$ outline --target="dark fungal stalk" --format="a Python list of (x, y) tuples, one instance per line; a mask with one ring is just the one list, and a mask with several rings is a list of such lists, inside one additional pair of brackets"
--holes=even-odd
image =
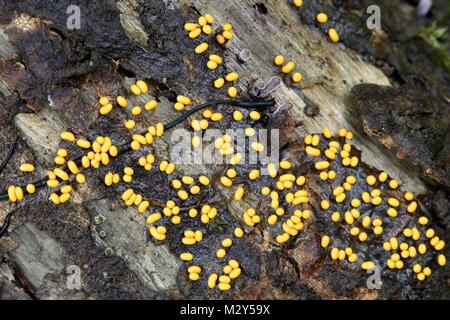
[(18, 143), (19, 138), (16, 138), (12, 146), (5, 159), (0, 165), (0, 173), (2, 172), (8, 163), (12, 156), (13, 155)]
[[(0, 167), (0, 173), (2, 172), (8, 163), (12, 156), (13, 155), (18, 143), (19, 138), (17, 137), (14, 142), (5, 159), (1, 164)], [(0, 238), (1, 238), (6, 234), (7, 230), (9, 227), (11, 222), (12, 214), (8, 214), (5, 219), (5, 223), (1, 226), (0, 231)]]
[(1, 238), (6, 234), (7, 230), (9, 227), (11, 222), (12, 214), (8, 214), (6, 218), (4, 223), (0, 229), (0, 238)]
[(188, 111), (184, 113), (180, 117), (164, 126), (166, 130), (174, 127), (179, 124), (186, 119), (196, 112), (206, 108), (215, 106), (220, 105), (231, 105), (244, 108), (265, 108), (272, 107), (276, 104), (273, 100), (263, 101), (244, 101), (222, 100), (218, 100), (214, 101), (211, 101), (193, 108)]

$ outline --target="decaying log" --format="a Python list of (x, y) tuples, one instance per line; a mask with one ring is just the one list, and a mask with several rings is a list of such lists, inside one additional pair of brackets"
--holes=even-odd
[[(59, 1), (57, 5), (35, 1), (3, 4), (0, 13), (0, 160), (14, 136), (19, 137), (18, 147), (7, 167), (0, 173), (1, 191), (7, 185), (29, 180), (30, 176), (19, 173), (17, 164), (27, 160), (37, 163), (34, 178), (43, 177), (52, 164), (55, 151), (61, 146), (76, 154), (76, 148), (59, 140), (59, 133), (66, 129), (88, 138), (101, 134), (110, 135), (118, 144), (127, 141), (128, 133), (123, 127), (123, 121), (130, 116), (129, 111), (117, 110), (106, 117), (99, 117), (97, 102), (99, 95), (125, 95), (130, 85), (137, 79), (144, 79), (151, 85), (149, 94), (130, 98), (130, 105), (141, 104), (157, 96), (159, 105), (155, 112), (145, 114), (137, 125), (142, 128), (160, 121), (166, 123), (177, 117), (171, 106), (177, 94), (188, 94), (194, 105), (225, 96), (210, 84), (221, 73), (236, 71), (241, 76), (237, 86), (243, 97), (248, 98), (256, 83), (265, 84), (275, 76), (281, 77), (281, 82), (270, 94), (277, 106), (267, 114), (276, 115), (272, 123), (281, 127), (286, 145), (298, 146), (306, 134), (320, 132), (325, 125), (335, 131), (343, 126), (355, 132), (354, 144), (362, 151), (362, 161), (372, 168), (385, 169), (402, 183), (404, 189), (421, 195), (431, 190), (418, 172), (395, 157), (373, 138), (366, 135), (357, 124), (360, 118), (348, 108), (348, 98), (353, 86), (363, 83), (391, 86), (393, 81), (383, 70), (343, 44), (332, 44), (318, 28), (303, 23), (291, 1), (261, 0), (119, 1), (90, 1), (81, 7), (82, 25), (80, 30), (67, 30), (65, 8), (74, 1)], [(0, 299), (7, 299), (93, 299), (110, 298), (115, 299), (194, 298), (207, 296), (206, 288), (193, 288), (186, 278), (184, 268), (178, 258), (181, 249), (174, 243), (156, 244), (148, 238), (144, 217), (119, 203), (118, 194), (106, 189), (102, 182), (105, 170), (101, 170), (84, 185), (76, 188), (70, 205), (54, 207), (47, 201), (51, 191), (44, 189), (18, 206), (0, 202), (0, 222), (13, 211), (14, 218), (7, 237), (0, 240)], [(258, 230), (233, 250), (248, 274), (229, 298), (369, 298), (400, 298), (405, 291), (411, 298), (448, 297), (448, 272), (448, 267), (438, 279), (428, 284), (434, 288), (417, 292), (388, 281), (389, 288), (381, 292), (365, 288), (366, 275), (327, 266), (316, 268), (323, 256), (318, 247), (320, 230), (312, 225), (291, 248), (281, 249), (273, 245), (267, 232)], [(235, 37), (223, 48), (211, 43), (212, 50), (217, 50), (224, 58), (223, 70), (211, 72), (205, 68), (206, 60), (192, 52), (197, 43), (187, 37), (182, 25), (205, 13), (214, 15), (216, 27), (230, 21)], [(223, 226), (215, 226), (211, 231), (216, 237), (205, 241), (199, 252), (211, 256), (221, 239), (218, 230), (230, 231), (245, 209), (261, 202), (257, 194), (251, 194), (239, 203), (231, 199), (233, 191), (216, 182), (200, 199), (201, 203), (215, 201), (227, 215), (222, 217)], [(278, 53), (295, 62), (304, 79), (299, 85), (293, 85), (271, 62)], [(217, 176), (223, 172), (224, 166), (187, 165), (179, 164), (176, 169), (183, 174)], [(174, 193), (157, 174), (143, 189), (162, 202)], [(74, 290), (66, 287), (67, 269), (71, 264), (81, 268), (82, 290)], [(167, 160), (172, 144), (169, 135), (153, 144), (154, 155)], [(117, 171), (137, 157), (124, 154), (112, 168)], [(94, 63), (96, 68), (81, 68), (86, 61)], [(13, 279), (19, 269), (23, 282)], [(214, 294), (209, 298), (222, 298)]]

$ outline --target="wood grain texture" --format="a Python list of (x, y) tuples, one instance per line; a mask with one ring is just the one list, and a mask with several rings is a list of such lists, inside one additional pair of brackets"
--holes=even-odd
[[(286, 85), (286, 81), (273, 94), (278, 103), (289, 101), (294, 104), (293, 114), (303, 121), (304, 125), (298, 128), (294, 137), (301, 140), (307, 134), (321, 132), (324, 126), (329, 126), (335, 133), (340, 127), (356, 130), (352, 125), (352, 115), (347, 112), (346, 99), (352, 87), (359, 83), (372, 83), (382, 85), (390, 85), (389, 81), (382, 71), (370, 64), (363, 61), (359, 55), (340, 44), (332, 44), (325, 35), (314, 29), (301, 24), (295, 14), (296, 8), (287, 1), (269, 0), (263, 2), (267, 9), (267, 14), (261, 14), (255, 8), (260, 1), (244, 0), (217, 1), (198, 0), (189, 2), (202, 14), (211, 13), (219, 24), (232, 23), (235, 36), (229, 45), (226, 60), (228, 68), (237, 71), (241, 77), (249, 81), (259, 79), (266, 81), (275, 74), (280, 74), (272, 62), (275, 55), (280, 54), (296, 63), (296, 68), (304, 75), (304, 79), (299, 86)], [(363, 152), (363, 161), (379, 169), (384, 169), (404, 184), (404, 188), (419, 193), (427, 190), (415, 172), (407, 169), (394, 158), (388, 155), (378, 143), (370, 139), (363, 132), (355, 134), (354, 142)], [(304, 115), (305, 97), (314, 103), (320, 109), (320, 115), (314, 118), (308, 118)], [(237, 57), (243, 48), (249, 48), (252, 52), (252, 58), (245, 65), (238, 62)], [(248, 89), (241, 86), (241, 90)]]
[[(296, 63), (296, 69), (303, 74), (304, 80), (298, 85), (292, 85), (287, 77), (272, 95), (279, 107), (288, 101), (294, 106), (289, 115), (303, 123), (295, 129), (291, 144), (301, 141), (306, 134), (321, 132), (324, 125), (336, 132), (341, 126), (356, 131), (355, 118), (346, 107), (348, 95), (353, 86), (360, 83), (391, 84), (382, 71), (342, 44), (333, 44), (319, 31), (300, 23), (293, 6), (288, 1), (272, 0), (207, 0), (165, 1), (164, 13), (157, 12), (145, 21), (136, 0), (112, 2), (126, 40), (120, 39), (126, 45), (139, 47), (132, 58), (128, 47), (117, 51), (118, 58), (107, 52), (102, 57), (108, 64), (107, 70), (75, 80), (70, 77), (58, 93), (58, 84), (52, 83), (44, 94), (44, 104), (33, 104), (20, 89), (27, 72), (15, 55), (21, 53), (11, 42), (10, 35), (28, 35), (38, 30), (47, 30), (47, 20), (23, 13), (14, 18), (11, 23), (0, 26), (0, 61), (4, 66), (17, 65), (20, 70), (18, 78), (0, 73), (1, 112), (13, 110), (13, 102), (27, 100), (29, 110), (19, 110), (12, 120), (23, 141), (23, 148), (33, 153), (41, 167), (50, 166), (59, 144), (59, 133), (66, 128), (92, 138), (98, 130), (110, 132), (123, 142), (123, 120), (130, 118), (130, 110), (124, 110), (105, 120), (98, 116), (98, 95), (109, 94), (114, 95), (123, 94), (135, 80), (141, 77), (153, 80), (152, 85), (163, 92), (158, 96), (160, 103), (154, 112), (144, 114), (137, 127), (144, 128), (151, 124), (173, 120), (177, 115), (173, 110), (170, 93), (186, 93), (196, 104), (220, 96), (211, 86), (212, 75), (199, 68), (199, 58), (185, 47), (179, 47), (180, 52), (168, 54), (169, 62), (155, 53), (160, 47), (178, 45), (155, 38), (147, 23), (175, 11), (180, 20), (176, 27), (182, 30), (182, 24), (199, 14), (210, 13), (216, 18), (215, 26), (230, 22), (235, 36), (223, 54), (226, 71), (236, 71), (240, 74), (239, 90), (247, 92), (256, 80), (267, 81), (275, 75), (283, 77), (272, 62), (275, 55), (280, 54)], [(63, 266), (76, 262), (83, 266), (88, 283), (80, 298), (143, 298), (188, 297), (185, 283), (180, 284), (183, 266), (168, 244), (156, 245), (147, 238), (145, 220), (136, 210), (117, 206), (117, 195), (107, 191), (101, 177), (94, 177), (74, 192), (71, 207), (64, 209), (48, 209), (48, 191), (38, 193), (36, 201), (21, 209), (24, 217), (13, 221), (11, 230), (12, 237), (2, 241), (16, 242), (16, 247), (9, 244), (4, 256), (19, 265), (36, 288), (38, 298), (65, 298), (70, 295), (64, 288)], [(355, 132), (354, 144), (363, 151), (362, 161), (399, 179), (403, 188), (419, 194), (427, 190), (417, 174), (404, 166), (375, 141), (362, 132)], [(249, 240), (269, 257), (262, 263), (260, 280), (253, 278), (244, 289), (235, 295), (239, 298), (263, 297), (304, 298), (303, 288), (299, 289), (300, 294), (283, 290), (266, 275), (279, 270), (265, 270), (266, 265), (278, 264), (278, 248), (274, 247), (267, 231), (256, 230)], [(316, 245), (320, 236), (319, 231), (312, 228), (300, 239), (295, 248), (287, 249), (286, 278), (298, 276), (297, 271), (313, 269), (312, 265), (319, 263), (321, 258)], [(236, 186), (225, 188), (216, 181), (213, 187), (219, 201), (223, 201), (236, 222), (241, 220), (243, 209), (261, 204), (260, 195), (249, 193), (241, 203), (231, 199)], [(342, 298), (322, 274), (300, 274), (298, 286), (306, 284), (323, 298)], [(28, 298), (20, 287), (11, 284), (11, 270), (3, 261), (0, 265), (0, 287), (11, 291), (7, 298)], [(176, 169), (183, 174), (217, 176), (223, 172), (223, 166), (179, 164)], [(169, 158), (173, 142), (168, 134), (152, 145), (155, 155), (163, 159)], [(53, 257), (57, 268), (53, 269), (42, 261), (39, 250), (48, 240), (55, 249)], [(131, 105), (141, 105), (156, 96), (155, 92), (128, 99)], [(306, 104), (314, 104), (320, 111), (316, 118), (305, 115)], [(1, 219), (15, 208), (3, 202), (0, 207)], [(237, 57), (245, 49), (251, 50), (251, 59), (244, 63)], [(30, 226), (26, 219), (42, 218), (41, 230)], [(362, 290), (355, 298), (378, 298), (377, 294)], [(33, 269), (28, 257), (37, 261), (40, 268)], [(33, 212), (33, 205), (46, 208), (40, 213)], [(257, 9), (260, 3), (264, 4), (267, 14)], [(156, 69), (145, 70), (150, 60)], [(161, 65), (166, 73), (162, 75), (157, 72)], [(80, 249), (74, 249), (73, 243), (80, 243)], [(140, 66), (140, 57), (148, 59)], [(95, 223), (100, 215), (105, 221)]]

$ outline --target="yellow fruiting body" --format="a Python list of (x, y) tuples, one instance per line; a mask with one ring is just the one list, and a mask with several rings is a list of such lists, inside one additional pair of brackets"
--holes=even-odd
[(398, 187), (398, 181), (394, 179), (393, 179), (389, 181), (389, 187), (392, 189), (397, 189)]
[(233, 98), (234, 97), (236, 97), (237, 93), (237, 88), (233, 86), (232, 86), (228, 88), (227, 92), (229, 96)]
[(285, 61), (284, 57), (280, 54), (278, 55), (276, 55), (274, 59), (274, 64), (278, 66), (281, 66), (284, 62)]
[(326, 23), (328, 20), (328, 16), (324, 13), (320, 12), (322, 13), (317, 14), (316, 19), (319, 23)]
[(234, 235), (239, 238), (243, 236), (244, 234), (243, 230), (240, 228), (235, 228), (234, 231)]
[(222, 88), (223, 84), (224, 86), (225, 80), (223, 78), (219, 78), (215, 80), (214, 83), (215, 88)]
[(86, 181), (85, 175), (80, 173), (76, 175), (76, 179), (77, 183), (82, 184), (84, 184)]
[(145, 103), (144, 108), (144, 109), (148, 111), (152, 110), (157, 107), (158, 104), (156, 100), (152, 100)]
[(15, 196), (17, 200), (18, 201), (24, 200), (22, 199), (24, 198), (23, 189), (20, 187), (15, 187), (14, 190)]
[(137, 96), (141, 94), (142, 93), (140, 89), (137, 85), (133, 84), (132, 86), (131, 84), (130, 91), (136, 96)]
[(216, 285), (217, 279), (218, 279), (218, 275), (214, 273), (212, 274), (208, 277), (208, 281), (207, 283), (209, 288), (213, 289)]
[(375, 266), (374, 262), (370, 261), (366, 261), (362, 263), (361, 266), (362, 269), (365, 270), (373, 269)]
[(126, 107), (128, 104), (127, 100), (122, 96), (118, 96), (116, 99), (117, 102), (119, 106), (124, 107)]
[(233, 37), (233, 33), (230, 31), (224, 31), (222, 34), (223, 38), (227, 40), (231, 40)]
[(193, 39), (197, 38), (200, 34), (201, 34), (202, 30), (201, 28), (197, 28), (189, 32), (189, 37)]
[(222, 27), (224, 31), (230, 31), (232, 30), (232, 26), (231, 23), (225, 23)]
[(328, 30), (328, 34), (331, 41), (335, 43), (339, 42), (339, 35), (335, 28), (331, 28)]
[(54, 160), (55, 164), (60, 165), (64, 164), (65, 163), (65, 159), (61, 157), (57, 156), (54, 158)]
[(184, 25), (184, 29), (187, 31), (192, 31), (198, 28), (198, 26), (194, 23), (185, 23)]
[(211, 70), (215, 70), (218, 66), (218, 64), (214, 61), (211, 60), (207, 61), (207, 68)]
[(229, 238), (227, 238), (222, 241), (222, 246), (226, 248), (230, 247), (232, 244), (232, 240)]
[(219, 282), (218, 287), (220, 291), (225, 291), (230, 290), (231, 287), (230, 284), (224, 283), (220, 283)]
[(99, 104), (103, 106), (109, 103), (109, 101), (108, 97), (103, 96), (103, 98), (102, 96), (99, 100)]
[(330, 243), (330, 239), (329, 237), (325, 235), (325, 236), (322, 237), (321, 242), (321, 246), (324, 248), (328, 247), (329, 243)]
[(286, 74), (291, 72), (294, 68), (295, 67), (295, 63), (292, 61), (287, 62), (282, 68), (281, 71)]
[(91, 147), (91, 143), (88, 141), (84, 139), (78, 139), (77, 141), (77, 145), (81, 148), (85, 149), (89, 149)]
[(254, 110), (253, 110), (249, 113), (249, 117), (253, 120), (256, 121), (260, 119), (261, 117), (260, 113), (258, 111)]
[(226, 253), (226, 252), (223, 248), (219, 248), (221, 249), (218, 249), (216, 253), (216, 257), (221, 259), (225, 257)]
[(295, 72), (292, 76), (292, 78), (291, 78), (294, 83), (298, 83), (302, 81), (303, 77), (301, 73), (299, 72)]
[(55, 193), (52, 193), (50, 196), (50, 200), (55, 204), (57, 205), (61, 203), (60, 201), (60, 197)]
[(33, 185), (35, 184), (27, 184), (26, 186), (26, 190), (29, 194), (33, 194), (36, 190), (35, 186)]
[(201, 54), (207, 50), (208, 48), (208, 43), (204, 42), (200, 44), (195, 48), (195, 53), (197, 54)]
[(235, 192), (234, 196), (235, 200), (242, 200), (244, 193), (244, 189), (243, 187), (239, 187)]
[(225, 76), (225, 80), (229, 82), (237, 81), (239, 78), (239, 76), (237, 72), (231, 72), (229, 73)]
[(60, 134), (60, 138), (63, 140), (70, 141), (70, 142), (74, 142), (75, 140), (76, 139), (74, 134), (70, 132), (63, 132)]
[(446, 257), (442, 254), (440, 254), (437, 259), (439, 266), (445, 266), (446, 264)]
[(198, 24), (203, 27), (204, 26), (208, 23), (206, 17), (204, 16), (200, 16), (198, 20)]
[(36, 169), (35, 168), (33, 164), (25, 163), (26, 164), (21, 164), (20, 166), (20, 170), (23, 172), (32, 172)]
[(227, 187), (229, 187), (233, 184), (232, 180), (225, 176), (222, 176), (220, 179), (221, 184)]

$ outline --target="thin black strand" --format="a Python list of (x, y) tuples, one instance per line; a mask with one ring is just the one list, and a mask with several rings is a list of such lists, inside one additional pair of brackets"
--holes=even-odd
[(13, 145), (7, 155), (4, 161), (1, 163), (0, 168), (0, 173), (1, 173), (8, 163), (12, 156), (13, 155), (18, 143), (19, 138), (17, 137), (14, 142)]

